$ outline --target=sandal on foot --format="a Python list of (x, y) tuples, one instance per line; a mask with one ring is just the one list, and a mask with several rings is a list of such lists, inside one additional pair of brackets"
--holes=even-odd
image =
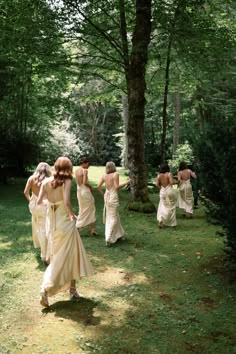
[(41, 292), (41, 296), (40, 303), (42, 306), (47, 308), (48, 306), (49, 308), (48, 298), (46, 292)]
[(94, 230), (92, 230), (90, 234), (93, 235), (97, 236), (99, 234)]
[(80, 294), (77, 292), (76, 288), (70, 288), (69, 292), (70, 300), (73, 300), (77, 299), (77, 300), (81, 298)]

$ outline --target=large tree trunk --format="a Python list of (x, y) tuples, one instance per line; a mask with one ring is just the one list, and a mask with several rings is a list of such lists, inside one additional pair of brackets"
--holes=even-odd
[(128, 167), (128, 146), (127, 131), (129, 115), (128, 106), (128, 99), (127, 95), (122, 95), (122, 114), (124, 125), (124, 139), (122, 155), (123, 166), (127, 169)]
[(175, 159), (174, 158), (178, 144), (179, 144), (179, 136), (180, 118), (180, 94), (179, 92), (175, 92), (174, 95), (174, 104), (175, 112), (174, 123), (173, 140), (173, 157), (171, 158)]
[(201, 87), (198, 86), (197, 89), (196, 95), (196, 99), (198, 102), (198, 104), (196, 108), (197, 115), (199, 123), (199, 127), (201, 131), (204, 129), (205, 121), (206, 117), (206, 113), (204, 109), (204, 95), (203, 95)]
[(177, 6), (175, 10), (173, 20), (171, 24), (169, 35), (167, 50), (166, 62), (165, 75), (165, 82), (164, 97), (163, 101), (162, 122), (162, 129), (161, 144), (160, 148), (161, 152), (161, 162), (165, 162), (166, 156), (166, 136), (168, 121), (168, 115), (167, 111), (168, 101), (169, 86), (170, 80), (170, 73), (171, 55), (172, 45), (175, 27), (176, 20), (178, 15), (180, 14), (180, 10), (181, 2), (177, 2)]
[[(136, 209), (148, 212), (142, 204), (145, 203), (150, 204), (150, 209), (152, 209), (148, 194), (147, 181), (147, 172), (144, 157), (144, 134), (145, 102), (145, 91), (146, 87), (145, 78), (145, 72), (148, 56), (148, 47), (150, 39), (151, 29), (151, 0), (136, 0), (136, 21), (132, 41), (132, 48), (129, 66), (127, 79), (128, 97), (129, 115), (127, 137), (128, 135), (128, 160), (131, 182), (131, 194), (132, 200), (130, 204), (130, 209)], [(139, 208), (136, 208), (137, 202), (141, 202)]]
[(165, 162), (166, 150), (166, 142), (167, 122), (168, 117), (167, 112), (168, 98), (169, 86), (169, 80), (170, 60), (171, 49), (172, 39), (170, 38), (169, 40), (167, 52), (167, 56), (165, 74), (165, 81), (164, 98), (163, 102), (162, 119), (162, 127), (161, 144), (160, 148), (161, 162)]

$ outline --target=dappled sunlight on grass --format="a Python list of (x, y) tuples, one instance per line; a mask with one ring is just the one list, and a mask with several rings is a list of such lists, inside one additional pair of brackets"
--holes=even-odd
[[(0, 232), (0, 259), (1, 269), (0, 274), (1, 304), (0, 319), (2, 325), (0, 353), (21, 353), (25, 354), (58, 353), (141, 354), (146, 353), (175, 354), (195, 353), (230, 354), (234, 352), (236, 344), (234, 325), (236, 320), (235, 315), (235, 286), (225, 266), (223, 247), (223, 238), (214, 235), (220, 227), (207, 224), (202, 206), (194, 212), (193, 220), (183, 218), (181, 211), (177, 209), (177, 218), (178, 224), (176, 230), (168, 228), (158, 229), (156, 213), (150, 215), (127, 211), (126, 205), (129, 199), (129, 193), (124, 190), (119, 191), (121, 221), (126, 233), (126, 240), (109, 247), (105, 247), (104, 228), (102, 221), (103, 199), (94, 187), (98, 236), (90, 236), (89, 228), (82, 229), (81, 235), (85, 248), (95, 269), (95, 275), (78, 281), (78, 288), (83, 297), (78, 301), (69, 301), (67, 292), (49, 298), (50, 308), (42, 311), (39, 301), (39, 290), (45, 268), (40, 259), (40, 251), (33, 248), (31, 232), (30, 214), (22, 192), (25, 181), (20, 181), (3, 193)], [(104, 171), (104, 167), (90, 166), (89, 176), (95, 187)], [(72, 192), (72, 203), (75, 210), (78, 208), (76, 196), (76, 185), (73, 181)], [(158, 201), (158, 194), (152, 194), (151, 198), (157, 207)]]

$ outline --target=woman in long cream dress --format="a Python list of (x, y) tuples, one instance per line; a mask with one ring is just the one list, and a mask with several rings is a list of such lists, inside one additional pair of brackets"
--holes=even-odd
[[(111, 161), (106, 163), (106, 172), (101, 179), (98, 185), (98, 189), (102, 196), (104, 196), (104, 208), (103, 221), (105, 224), (105, 237), (106, 245), (109, 246), (114, 243), (124, 235), (124, 230), (122, 226), (120, 221), (119, 210), (118, 211), (119, 205), (119, 200), (117, 191), (130, 183), (130, 180), (119, 185), (119, 175), (116, 171), (115, 163)], [(105, 194), (103, 193), (102, 186), (104, 183), (106, 188)]]
[(160, 167), (160, 172), (156, 179), (156, 185), (160, 190), (160, 199), (157, 212), (157, 219), (159, 223), (159, 227), (168, 226), (174, 227), (177, 225), (176, 218), (176, 209), (177, 195), (175, 191), (172, 186), (173, 184), (177, 183), (173, 178), (173, 176), (169, 168), (168, 164), (162, 164)]
[(92, 192), (92, 188), (88, 181), (88, 169), (90, 165), (90, 161), (85, 157), (81, 157), (81, 165), (77, 171), (75, 176), (77, 185), (77, 196), (79, 207), (79, 214), (77, 218), (76, 227), (79, 229), (86, 227), (89, 224), (91, 229), (90, 231), (91, 235), (98, 235), (95, 229), (96, 217), (95, 201)]
[(183, 161), (182, 161), (179, 166), (178, 177), (179, 190), (178, 203), (179, 208), (183, 209), (184, 210), (184, 214), (185, 216), (189, 216), (191, 218), (193, 214), (193, 194), (191, 182), (190, 177), (195, 178), (196, 178), (196, 175), (192, 170), (188, 169), (187, 164)]
[(43, 307), (48, 307), (48, 296), (52, 296), (62, 291), (69, 290), (70, 298), (80, 298), (76, 288), (76, 282), (80, 277), (92, 275), (93, 269), (84, 248), (79, 234), (75, 224), (76, 218), (71, 205), (70, 199), (70, 195), (72, 175), (72, 163), (67, 157), (61, 157), (55, 162), (53, 176), (44, 181), (41, 187), (37, 204), (41, 204), (46, 195), (49, 203), (48, 211), (49, 233), (49, 238), (51, 242), (51, 247), (50, 264), (44, 274), (43, 281), (41, 287), (41, 298), (40, 302)]
[(25, 196), (29, 203), (29, 209), (31, 213), (32, 217), (32, 235), (34, 247), (41, 249), (41, 258), (45, 265), (49, 264), (48, 240), (46, 232), (46, 224), (47, 202), (46, 198), (41, 205), (37, 205), (37, 200), (42, 182), (43, 180), (51, 175), (51, 169), (49, 165), (45, 162), (41, 162), (37, 167), (33, 175), (28, 178), (24, 191)]

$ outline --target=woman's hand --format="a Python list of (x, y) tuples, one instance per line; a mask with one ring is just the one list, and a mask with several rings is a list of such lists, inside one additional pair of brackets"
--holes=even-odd
[(76, 221), (77, 220), (77, 216), (75, 214), (71, 214), (70, 217), (71, 222), (72, 221)]

